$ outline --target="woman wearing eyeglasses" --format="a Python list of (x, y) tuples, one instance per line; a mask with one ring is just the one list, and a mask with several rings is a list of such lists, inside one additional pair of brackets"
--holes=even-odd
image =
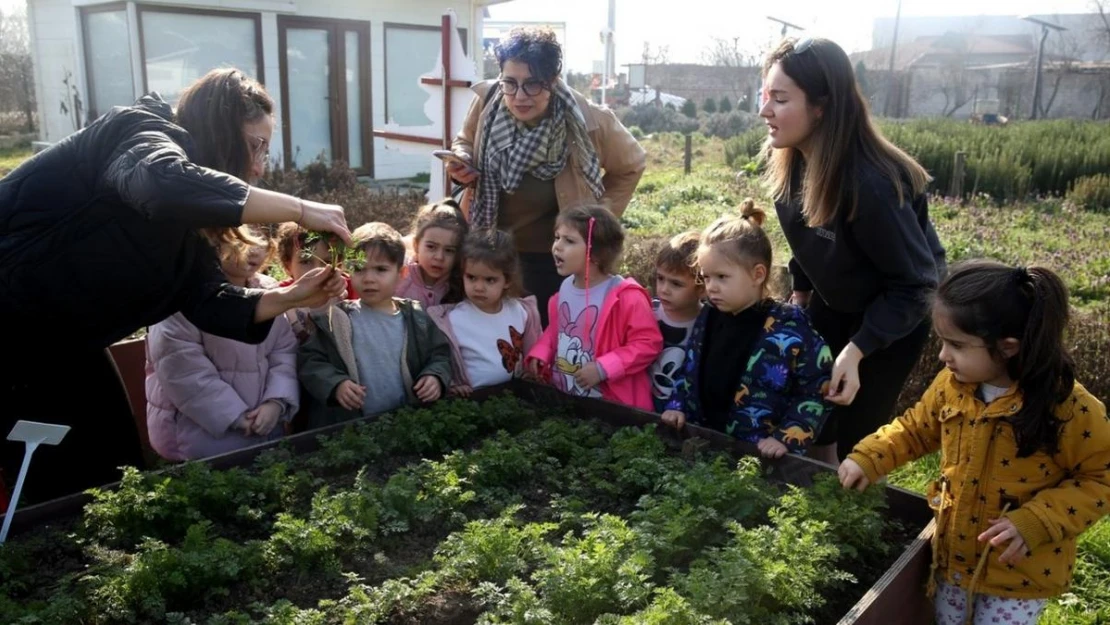
[(763, 104), (760, 112), (770, 131), (764, 148), (765, 180), (774, 196), (779, 219), (794, 256), (790, 263), (794, 286), (793, 303), (807, 307), (815, 327), (836, 355), (827, 398), (836, 406), (811, 454), (833, 464), (848, 454), (859, 440), (890, 420), (901, 388), (920, 357), (930, 330), (928, 299), (946, 270), (945, 252), (929, 219), (925, 188), (931, 177), (914, 159), (885, 139), (872, 121), (847, 54), (835, 43), (826, 39), (786, 40), (766, 58), (763, 70)]
[[(24, 491), (27, 502), (40, 501), (118, 479), (117, 465), (142, 463), (138, 439), (126, 393), (105, 347), (178, 312), (206, 333), (257, 344), (268, 336), (273, 319), (292, 307), (315, 306), (346, 289), (341, 275), (331, 269), (315, 270), (291, 286), (266, 292), (231, 286), (222, 272), (212, 242), (251, 244), (254, 238), (238, 229), (239, 225), (297, 221), (309, 229), (328, 231), (350, 239), (342, 207), (309, 202), (249, 185), (262, 174), (273, 123), (273, 102), (262, 86), (232, 68), (207, 73), (183, 93), (176, 113), (156, 94), (145, 96), (135, 106), (117, 108), (32, 158), (0, 180), (0, 327), (4, 328), (3, 350), (9, 366), (0, 382), (0, 438), (18, 418), (68, 424), (72, 429), (60, 446), (40, 449)], [(0, 451), (5, 475), (12, 480), (18, 471), (23, 449), (5, 441)]]
[(546, 317), (546, 301), (558, 290), (561, 280), (552, 262), (550, 252), (556, 217), (560, 210), (584, 204), (605, 203), (618, 218), (623, 213), (644, 170), (647, 157), (643, 149), (609, 109), (597, 106), (565, 84), (561, 77), (563, 53), (553, 31), (546, 28), (514, 28), (495, 48), (501, 72), (499, 79), (474, 86), (476, 96), (452, 148), (469, 166), (451, 163), (447, 171), (460, 184), (475, 185), (471, 203), (464, 203), (472, 229), (498, 228), (512, 233), (521, 257), (525, 288), (538, 298), (542, 317)]

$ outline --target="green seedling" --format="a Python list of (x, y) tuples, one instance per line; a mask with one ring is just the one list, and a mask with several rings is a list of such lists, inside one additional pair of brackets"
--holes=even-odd
[[(304, 244), (300, 251), (301, 258), (306, 261), (315, 258), (327, 265), (337, 269), (343, 268), (350, 272), (358, 271), (365, 267), (366, 261), (366, 256), (363, 250), (356, 248), (349, 248), (340, 240), (335, 235), (313, 231), (309, 231), (304, 238)], [(313, 251), (320, 241), (326, 241), (329, 252), (329, 259), (322, 258)]]

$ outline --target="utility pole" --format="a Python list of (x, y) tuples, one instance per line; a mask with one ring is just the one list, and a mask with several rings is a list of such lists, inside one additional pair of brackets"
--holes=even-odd
[(895, 67), (900, 16), (902, 1), (898, 0), (894, 25), (890, 56), (888, 68), (888, 92), (886, 100), (884, 104), (884, 116), (889, 117), (891, 114), (892, 101), (895, 95), (895, 89), (897, 82), (895, 79)]
[(601, 104), (605, 106), (606, 98), (606, 91), (610, 78), (614, 60), (615, 52), (613, 43), (613, 39), (615, 28), (615, 12), (616, 0), (609, 0), (608, 7), (608, 13), (607, 28), (602, 33), (605, 50), (604, 63), (601, 90)]
[(1066, 28), (1050, 22), (1045, 21), (1029, 15), (1021, 16), (1022, 19), (1041, 26), (1041, 34), (1036, 61), (1036, 67), (1034, 80), (1032, 110), (1031, 108), (1030, 120), (1038, 119), (1041, 113), (1041, 93), (1043, 60), (1046, 41), (1050, 29), (1060, 32), (1067, 30)]

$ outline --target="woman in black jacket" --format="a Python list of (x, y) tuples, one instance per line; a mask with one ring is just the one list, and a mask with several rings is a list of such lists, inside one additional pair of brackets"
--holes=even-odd
[[(176, 113), (156, 94), (145, 96), (133, 107), (117, 107), (84, 128), (32, 158), (0, 180), (0, 326), (5, 332), (6, 375), (0, 382), (0, 436), (5, 436), (17, 419), (69, 424), (73, 428), (58, 448), (41, 448), (24, 489), (25, 501), (36, 502), (118, 479), (120, 464), (142, 465), (138, 438), (126, 395), (106, 347), (179, 311), (203, 331), (254, 344), (267, 337), (273, 318), (291, 308), (317, 305), (346, 289), (341, 275), (330, 269), (317, 269), (289, 287), (265, 292), (228, 285), (218, 263), (213, 242), (253, 243), (240, 225), (297, 221), (309, 229), (332, 232), (350, 241), (343, 208), (304, 200), (249, 185), (263, 170), (273, 126), (273, 102), (262, 86), (233, 68), (211, 71), (183, 93)], [(14, 479), (23, 452), (20, 446), (4, 441), (1, 456), (7, 479)]]
[(929, 219), (925, 191), (930, 176), (918, 163), (883, 137), (872, 122), (848, 57), (836, 43), (825, 39), (787, 40), (768, 56), (764, 65), (763, 105), (760, 112), (769, 129), (764, 155), (767, 165), (765, 178), (775, 198), (777, 213), (794, 257), (789, 264), (794, 281), (794, 303), (806, 306), (814, 324), (836, 355), (828, 397), (837, 406), (816, 442), (812, 455), (831, 463), (848, 454), (861, 438), (889, 421), (902, 386), (922, 352), (929, 334), (928, 297), (945, 271), (945, 253)]

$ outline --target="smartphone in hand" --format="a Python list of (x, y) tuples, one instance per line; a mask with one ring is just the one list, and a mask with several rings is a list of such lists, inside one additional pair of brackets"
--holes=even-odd
[(479, 170), (472, 164), (451, 150), (444, 150), (434, 150), (432, 154), (446, 163), (459, 165), (475, 172), (479, 172)]

